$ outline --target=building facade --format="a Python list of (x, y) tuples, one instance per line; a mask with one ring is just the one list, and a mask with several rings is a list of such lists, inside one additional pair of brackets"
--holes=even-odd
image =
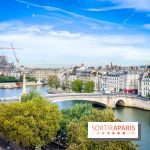
[(28, 75), (34, 77), (38, 80), (48, 80), (48, 77), (51, 75), (58, 75), (58, 70), (57, 69), (45, 68), (33, 68), (31, 69), (32, 68), (28, 69)]
[(147, 97), (147, 96), (150, 92), (150, 74), (146, 76), (143, 76), (142, 80), (141, 81), (141, 94), (140, 92), (141, 96), (146, 97)]

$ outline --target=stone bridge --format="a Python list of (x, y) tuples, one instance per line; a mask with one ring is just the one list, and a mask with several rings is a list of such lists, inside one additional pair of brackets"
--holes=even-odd
[(146, 110), (150, 110), (150, 101), (144, 98), (138, 98), (137, 96), (127, 95), (108, 94), (83, 94), (85, 93), (81, 94), (75, 93), (77, 94), (55, 94), (50, 96), (46, 96), (46, 97), (49, 101), (56, 102), (60, 101), (75, 100), (82, 100), (94, 102), (98, 103), (104, 106), (107, 106), (111, 108), (116, 108), (116, 104), (129, 107), (133, 107), (142, 109)]
[[(150, 101), (148, 99), (139, 97), (132, 95), (128, 95), (110, 94), (96, 94), (92, 93), (88, 94), (84, 93), (65, 93), (63, 94), (53, 94), (43, 95), (45, 98), (52, 102), (64, 101), (71, 100), (77, 100), (90, 101), (96, 103), (98, 103), (104, 106), (107, 106), (111, 108), (116, 108), (116, 104), (128, 107), (133, 107), (142, 109), (146, 110), (150, 110)], [(0, 102), (15, 102), (20, 100), (20, 97), (15, 96), (17, 97), (6, 97), (4, 98), (0, 97)]]

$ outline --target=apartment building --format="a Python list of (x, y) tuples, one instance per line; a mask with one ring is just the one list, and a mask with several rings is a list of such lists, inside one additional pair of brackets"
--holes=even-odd
[(129, 73), (123, 72), (125, 73), (119, 72), (111, 72), (113, 73), (108, 73), (102, 76), (100, 80), (100, 91), (106, 91), (112, 93), (137, 93), (138, 89), (138, 85), (139, 75), (134, 73)]

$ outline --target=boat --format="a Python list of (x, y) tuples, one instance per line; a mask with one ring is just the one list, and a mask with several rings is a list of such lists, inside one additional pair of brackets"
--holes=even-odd
[(16, 82), (16, 86), (18, 87), (22, 87), (23, 86), (23, 82)]

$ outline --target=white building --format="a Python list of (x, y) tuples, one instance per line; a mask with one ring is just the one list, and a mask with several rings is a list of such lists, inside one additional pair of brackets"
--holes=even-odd
[(138, 85), (139, 75), (137, 74), (126, 73), (122, 73), (114, 72), (115, 73), (110, 73), (102, 76), (102, 78), (100, 80), (100, 91), (103, 91), (111, 93), (121, 93), (119, 92), (126, 93), (137, 93), (138, 89)]
[(150, 65), (146, 65), (145, 69), (144, 67), (144, 72), (141, 76), (139, 80), (138, 90), (139, 88), (138, 93), (138, 94), (144, 97), (147, 97), (147, 94), (150, 93)]
[(124, 92), (127, 93), (137, 93), (138, 91), (138, 84), (140, 76), (139, 74), (133, 73), (129, 73), (125, 75), (124, 76)]
[(140, 94), (144, 97), (148, 96), (147, 95), (150, 91), (150, 75), (146, 75), (148, 76), (143, 76), (142, 80), (141, 81), (141, 93)]
[(120, 88), (119, 85), (120, 75), (116, 73), (113, 73), (109, 74), (103, 75), (101, 79), (100, 80), (100, 90), (101, 92), (112, 93), (119, 93)]

